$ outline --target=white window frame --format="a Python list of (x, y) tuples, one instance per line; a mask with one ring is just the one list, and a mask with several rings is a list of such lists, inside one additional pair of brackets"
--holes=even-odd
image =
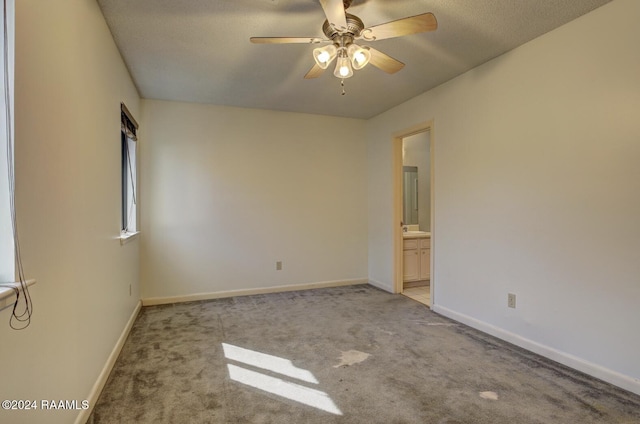
[(138, 211), (138, 190), (137, 167), (137, 142), (136, 131), (139, 126), (123, 103), (121, 105), (121, 118), (122, 122), (121, 129), (121, 202), (122, 211), (121, 232), (120, 239), (123, 244), (139, 234)]
[[(14, 0), (4, 0), (0, 10), (0, 28), (4, 28), (5, 6), (7, 13), (7, 48), (6, 55), (4, 50), (5, 42), (5, 35), (4, 30), (0, 30), (0, 199), (3, 199), (0, 203), (0, 283), (12, 283), (16, 281), (15, 255), (14, 233), (11, 215), (12, 191), (13, 182), (9, 177), (9, 167), (13, 167), (14, 160), (13, 155), (13, 148), (10, 144), (14, 134), (13, 123), (13, 116), (9, 113), (13, 110), (14, 66), (14, 27), (15, 23), (14, 10)], [(7, 86), (11, 102), (8, 106), (5, 101)], [(5, 69), (9, 71), (5, 76)]]
[[(19, 258), (19, 249), (16, 242), (17, 236), (17, 231), (14, 227), (15, 221), (14, 189), (15, 185), (14, 162), (14, 119), (13, 115), (14, 107), (15, 9), (15, 0), (3, 0), (0, 9), (0, 201), (0, 311), (13, 308), (10, 323), (11, 328), (19, 330), (26, 328), (29, 324), (32, 311), (31, 299), (27, 287), (35, 284), (36, 280), (25, 280)], [(20, 303), (21, 309), (15, 310)]]

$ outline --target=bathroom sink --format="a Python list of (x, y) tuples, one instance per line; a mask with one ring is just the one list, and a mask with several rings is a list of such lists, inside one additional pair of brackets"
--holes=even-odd
[(406, 231), (408, 232), (403, 232), (403, 238), (411, 238), (426, 237), (430, 237), (431, 233), (430, 232), (420, 231)]

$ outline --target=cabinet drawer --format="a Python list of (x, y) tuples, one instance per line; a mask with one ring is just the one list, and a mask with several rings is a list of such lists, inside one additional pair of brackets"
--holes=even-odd
[(420, 239), (420, 247), (423, 248), (430, 248), (431, 244), (431, 240), (430, 238), (426, 238), (424, 239)]
[(416, 239), (410, 239), (412, 240), (405, 239), (403, 242), (403, 250), (417, 249), (418, 247), (418, 240)]

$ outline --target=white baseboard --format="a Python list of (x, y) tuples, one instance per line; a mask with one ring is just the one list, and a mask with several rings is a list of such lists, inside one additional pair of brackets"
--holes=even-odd
[(139, 301), (129, 319), (108, 358), (103, 368), (86, 399), (89, 401), (89, 408), (85, 410), (81, 410), (74, 423), (77, 424), (85, 424), (89, 418), (98, 399), (105, 385), (119, 355), (135, 321), (142, 307), (142, 302)]
[(353, 285), (366, 284), (370, 281), (367, 279), (352, 279), (348, 280), (342, 280), (291, 285), (275, 286), (270, 287), (224, 291), (164, 297), (154, 297), (142, 299), (142, 305), (147, 306), (176, 303), (203, 300), (208, 300), (231, 297), (273, 293), (313, 289), (346, 286)]
[(369, 279), (368, 282), (369, 284), (382, 290), (393, 294), (393, 288), (386, 284), (382, 282), (373, 279)]
[(440, 314), (520, 347), (572, 368), (599, 379), (636, 394), (640, 395), (640, 379), (631, 377), (606, 368), (570, 354), (536, 342), (487, 323), (438, 305), (432, 305), (433, 311)]

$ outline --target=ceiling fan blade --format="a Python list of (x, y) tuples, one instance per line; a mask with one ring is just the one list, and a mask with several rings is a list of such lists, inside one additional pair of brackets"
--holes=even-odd
[(289, 44), (293, 43), (310, 44), (316, 44), (330, 41), (325, 39), (314, 37), (252, 37), (250, 39), (251, 43), (258, 44)]
[(362, 30), (360, 38), (369, 41), (380, 40), (425, 32), (437, 30), (437, 21), (435, 17), (432, 13), (427, 13), (397, 20), (378, 25)]
[(344, 5), (343, 0), (319, 0), (322, 6), (328, 21), (332, 25), (338, 30), (347, 30), (347, 24)]
[(371, 54), (371, 58), (369, 63), (374, 66), (389, 74), (393, 74), (401, 70), (405, 65), (405, 64), (373, 48), (367, 46)]
[(316, 64), (314, 64), (314, 65), (304, 77), (304, 79), (311, 79), (316, 78), (322, 75), (325, 70)]

